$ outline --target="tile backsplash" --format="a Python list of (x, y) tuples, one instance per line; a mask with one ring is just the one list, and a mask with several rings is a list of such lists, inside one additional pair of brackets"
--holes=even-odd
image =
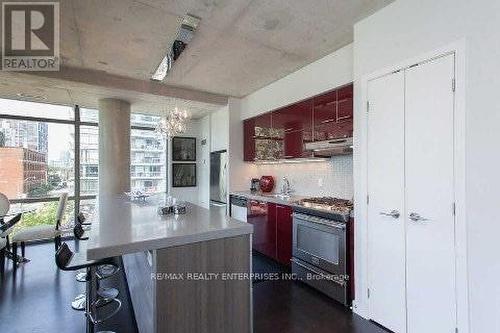
[(324, 162), (269, 164), (258, 164), (253, 171), (258, 173), (254, 176), (270, 175), (274, 177), (276, 181), (275, 191), (280, 192), (282, 181), (282, 177), (287, 177), (290, 183), (295, 195), (310, 196), (332, 196), (352, 200), (353, 196), (353, 159), (352, 155), (344, 155), (342, 156), (334, 156), (329, 160)]

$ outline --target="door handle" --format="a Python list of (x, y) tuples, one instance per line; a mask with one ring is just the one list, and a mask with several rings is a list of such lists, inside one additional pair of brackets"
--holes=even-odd
[(412, 213), (409, 214), (409, 218), (413, 221), (416, 222), (423, 221), (427, 221), (430, 220), (421, 216), (417, 213), (412, 212)]
[(400, 214), (398, 210), (393, 210), (389, 213), (384, 212), (380, 212), (380, 215), (385, 216), (387, 216), (397, 219), (400, 217)]

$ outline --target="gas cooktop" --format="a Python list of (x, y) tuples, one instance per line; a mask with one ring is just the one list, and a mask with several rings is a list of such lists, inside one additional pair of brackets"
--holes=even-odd
[[(335, 219), (336, 220), (348, 221), (350, 215), (353, 208), (353, 204), (352, 201), (331, 197), (313, 197), (311, 198), (305, 198), (295, 202), (295, 206), (299, 206), (299, 211), (312, 214)], [(303, 211), (300, 207), (304, 207)]]

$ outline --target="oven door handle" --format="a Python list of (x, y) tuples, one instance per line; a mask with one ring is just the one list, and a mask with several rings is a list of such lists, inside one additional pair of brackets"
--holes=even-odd
[[(330, 220), (319, 218), (311, 218), (303, 214), (297, 213), (293, 213), (293, 218), (307, 223), (310, 224), (316, 224), (335, 228), (341, 230), (345, 230), (346, 228), (346, 224)], [(329, 222), (324, 222), (324, 221), (328, 221)]]
[[(325, 274), (309, 266), (307, 266), (292, 258), (291, 261), (301, 267), (314, 273), (315, 274), (322, 276), (320, 277), (328, 278)], [(330, 281), (332, 281), (342, 286), (344, 286), (346, 285), (345, 280), (340, 281), (336, 279), (334, 279)]]
[(341, 230), (345, 230), (346, 228), (346, 226), (342, 224), (338, 224), (334, 223), (336, 224), (324, 224), (324, 225), (335, 228)]

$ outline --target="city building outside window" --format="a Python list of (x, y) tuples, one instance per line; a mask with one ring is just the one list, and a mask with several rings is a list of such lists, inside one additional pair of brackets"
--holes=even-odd
[(78, 196), (75, 192), (74, 146), (75, 120), (75, 111), (73, 107), (12, 100), (0, 99), (0, 191), (8, 197), (12, 204), (12, 211), (19, 209), (31, 211), (24, 215), (23, 219), (18, 228), (43, 224), (54, 224), (58, 198), (61, 193), (65, 192), (70, 196), (63, 219), (63, 225), (69, 229), (73, 223), (73, 218), (76, 207), (75, 200)]
[(153, 131), (160, 118), (159, 116), (140, 114), (131, 114), (131, 121), (132, 126), (131, 137), (131, 189), (149, 193), (166, 192), (167, 182), (166, 145), (163, 139), (158, 137), (157, 133)]
[[(79, 212), (89, 215), (94, 212), (99, 179), (98, 174), (99, 147), (98, 110), (74, 106), (64, 106), (5, 99), (0, 99), (0, 192), (6, 194), (14, 209), (30, 210), (30, 213), (24, 214), (23, 219), (18, 228), (43, 224), (54, 224), (58, 198), (61, 193), (66, 192), (70, 196), (65, 212), (63, 225), (69, 232), (72, 228), (74, 216)], [(131, 114), (131, 189), (150, 193), (165, 192), (167, 175), (166, 152), (165, 142), (153, 130), (160, 117), (141, 114)], [(76, 154), (80, 155), (78, 161), (74, 158)]]

